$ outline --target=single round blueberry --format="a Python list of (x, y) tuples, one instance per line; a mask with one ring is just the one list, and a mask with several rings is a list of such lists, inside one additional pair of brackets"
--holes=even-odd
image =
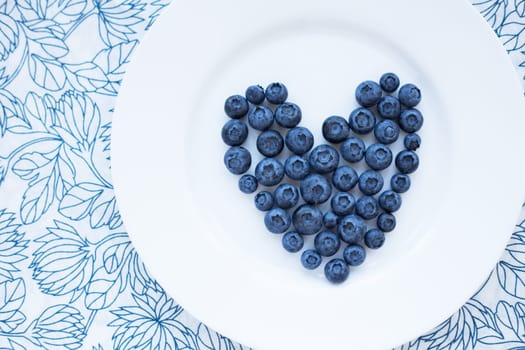
[(384, 74), (383, 74), (380, 79), (380, 85), (384, 92), (391, 93), (393, 92), (399, 87), (400, 83), (400, 81), (397, 75), (393, 73), (389, 72)]
[(395, 164), (397, 168), (401, 173), (406, 174), (413, 173), (418, 168), (419, 164), (419, 159), (417, 155), (414, 151), (407, 150), (403, 150), (397, 154), (395, 160)]
[(373, 130), (376, 123), (376, 118), (373, 113), (373, 112), (365, 108), (358, 108), (351, 112), (349, 119), (349, 125), (352, 130), (357, 134), (361, 134), (363, 135), (368, 133)]
[(316, 233), (322, 228), (323, 222), (323, 215), (320, 209), (316, 206), (306, 205), (302, 205), (295, 210), (292, 216), (292, 221), (296, 231), (304, 235), (311, 235)]
[(416, 109), (405, 109), (401, 114), (399, 120), (399, 124), (401, 129), (408, 133), (412, 133), (416, 132), (421, 129), (424, 119), (420, 111)]
[(307, 128), (303, 127), (295, 127), (288, 131), (285, 137), (285, 143), (288, 149), (292, 152), (298, 155), (302, 155), (308, 152), (313, 146), (314, 142), (314, 138), (312, 133)]
[(384, 182), (383, 177), (377, 172), (373, 170), (367, 170), (360, 175), (358, 183), (359, 188), (363, 194), (368, 195), (373, 195), (377, 193), (382, 189)]
[(343, 117), (337, 116), (329, 116), (323, 123), (322, 128), (322, 132), (325, 139), (330, 142), (335, 143), (339, 143), (345, 140), (349, 135), (350, 129), (347, 122)]
[(283, 138), (280, 133), (274, 130), (268, 130), (259, 134), (256, 144), (257, 148), (260, 153), (266, 157), (273, 157), (279, 154), (283, 150), (284, 146), (284, 142)]
[(385, 239), (385, 234), (381, 231), (377, 229), (372, 229), (367, 232), (366, 233), (364, 238), (365, 240), (365, 245), (369, 248), (373, 249), (377, 249), (381, 247), (384, 243)]
[(299, 233), (294, 231), (290, 231), (290, 232), (285, 233), (282, 238), (282, 245), (285, 250), (291, 253), (294, 253), (299, 251), (303, 248), (304, 244), (304, 240), (303, 238)]
[(313, 249), (308, 249), (303, 252), (301, 256), (301, 262), (302, 264), (306, 269), (313, 270), (320, 266), (322, 259), (318, 252), (317, 252)]
[(284, 209), (288, 209), (294, 207), (298, 203), (299, 199), (299, 191), (295, 185), (287, 183), (283, 183), (278, 186), (275, 191), (274, 194), (275, 203), (280, 207)]
[(335, 188), (341, 191), (350, 191), (357, 184), (359, 177), (356, 171), (352, 167), (344, 165), (337, 168), (334, 172), (332, 176), (332, 182)]
[(249, 106), (248, 102), (244, 96), (238, 95), (234, 95), (227, 98), (225, 102), (224, 109), (225, 113), (230, 117), (234, 119), (238, 119), (244, 117), (248, 112)]
[(416, 150), (420, 147), (421, 143), (421, 137), (416, 133), (410, 133), (412, 134), (407, 134), (404, 139), (404, 145), (407, 150), (415, 151)]
[(265, 99), (265, 95), (264, 88), (259, 85), (253, 85), (248, 87), (245, 93), (246, 99), (251, 103), (257, 105), (261, 104), (264, 100)]
[(248, 128), (245, 122), (235, 119), (227, 121), (223, 127), (221, 131), (221, 136), (224, 143), (230, 146), (240, 146), (246, 139), (248, 135)]
[(339, 161), (339, 153), (336, 149), (329, 145), (323, 144), (318, 146), (317, 146), (311, 151), (309, 159), (311, 169), (321, 174), (329, 173), (333, 171), (337, 168)]
[(309, 174), (305, 179), (301, 181), (300, 185), (300, 189), (301, 195), (305, 202), (312, 204), (318, 204), (323, 203), (327, 201), (331, 195), (332, 191), (332, 187), (330, 183), (324, 176), (317, 174)]
[(367, 228), (364, 220), (360, 217), (352, 214), (344, 217), (339, 221), (338, 228), (338, 232), (342, 240), (349, 244), (355, 244), (360, 242), (364, 237)]
[(371, 196), (363, 196), (358, 199), (356, 203), (356, 213), (364, 219), (367, 220), (373, 219), (379, 215), (379, 208), (377, 200)]
[(336, 284), (340, 284), (344, 282), (348, 278), (349, 274), (349, 268), (347, 264), (344, 260), (339, 258), (336, 258), (329, 261), (325, 266), (324, 270), (325, 276), (329, 282)]
[(396, 221), (395, 216), (389, 213), (384, 213), (380, 214), (377, 220), (377, 228), (384, 232), (389, 232), (393, 231), (396, 225)]
[(249, 194), (254, 192), (257, 190), (258, 184), (257, 179), (252, 175), (246, 174), (240, 177), (238, 185), (241, 192)]
[(339, 192), (332, 197), (331, 201), (331, 205), (332, 211), (336, 214), (340, 216), (345, 216), (353, 213), (354, 211), (356, 201), (353, 195), (347, 192)]
[(357, 266), (361, 265), (364, 261), (366, 257), (366, 251), (362, 246), (358, 245), (348, 245), (343, 251), (343, 257), (347, 264), (351, 266)]
[(382, 193), (381, 194), (378, 199), (379, 206), (384, 210), (387, 212), (394, 212), (398, 210), (401, 206), (402, 202), (401, 196), (397, 193), (391, 190), (387, 190)]
[(399, 100), (395, 97), (387, 95), (382, 97), (379, 102), (377, 106), (377, 111), (380, 116), (387, 119), (394, 119), (399, 117), (401, 110), (401, 106)]
[(308, 161), (304, 158), (297, 155), (293, 155), (286, 159), (284, 166), (285, 174), (290, 178), (294, 180), (301, 180), (305, 178), (310, 174), (310, 166)]
[(264, 222), (268, 230), (272, 233), (276, 233), (276, 234), (285, 232), (289, 228), (291, 224), (291, 218), (289, 212), (281, 208), (274, 208), (269, 211), (265, 214)]
[(273, 186), (281, 182), (284, 177), (284, 167), (280, 161), (276, 159), (272, 158), (264, 158), (256, 165), (255, 172), (255, 176), (260, 184), (264, 186)]
[(341, 243), (339, 238), (336, 233), (329, 231), (322, 231), (316, 235), (314, 242), (314, 246), (318, 253), (322, 256), (328, 257), (336, 254), (339, 249)]
[(235, 146), (230, 148), (225, 152), (224, 159), (224, 163), (227, 169), (232, 173), (238, 175), (245, 173), (249, 169), (251, 165), (251, 154), (245, 147)]
[(262, 211), (267, 211), (273, 208), (274, 200), (273, 196), (270, 192), (266, 191), (261, 191), (255, 195), (254, 200), (256, 208)]
[(393, 156), (392, 152), (389, 147), (383, 144), (377, 143), (369, 146), (366, 151), (365, 156), (365, 161), (369, 167), (375, 170), (382, 170), (387, 168), (392, 162)]
[(421, 92), (419, 88), (413, 84), (409, 83), (402, 86), (401, 87), (398, 94), (399, 99), (402, 104), (408, 107), (413, 107), (417, 105), (421, 100)]
[(265, 91), (265, 94), (266, 98), (270, 103), (275, 104), (280, 104), (286, 101), (287, 97), (288, 97), (288, 93), (287, 89), (285, 85), (279, 82), (275, 82), (268, 85)]
[(279, 125), (286, 128), (293, 128), (297, 126), (301, 120), (302, 116), (302, 112), (298, 105), (288, 102), (286, 102), (281, 104), (276, 108), (275, 113), (275, 120), (277, 123)]
[(410, 187), (411, 183), (409, 176), (405, 174), (396, 174), (391, 177), (390, 185), (392, 190), (398, 193), (402, 193), (407, 192)]
[(272, 125), (274, 121), (274, 116), (272, 110), (265, 105), (255, 106), (255, 107), (251, 109), (248, 115), (248, 122), (251, 127), (257, 130), (263, 131), (269, 129)]
[(380, 99), (382, 94), (381, 87), (376, 82), (370, 81), (365, 81), (360, 83), (356, 89), (355, 94), (356, 99), (359, 104), (364, 107), (371, 107), (378, 103)]
[(391, 120), (383, 120), (377, 124), (374, 129), (374, 134), (376, 139), (381, 143), (386, 144), (390, 144), (394, 142), (398, 139), (400, 131), (398, 124)]
[(339, 218), (333, 211), (327, 211), (323, 216), (323, 225), (328, 229), (335, 228), (337, 225)]
[(359, 138), (354, 137), (350, 137), (341, 144), (340, 150), (342, 158), (350, 163), (354, 163), (358, 162), (363, 159), (365, 152), (365, 145), (363, 141)]

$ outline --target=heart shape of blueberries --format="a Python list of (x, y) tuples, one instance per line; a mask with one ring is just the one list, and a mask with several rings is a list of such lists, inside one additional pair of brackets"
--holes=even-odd
[[(277, 82), (269, 84), (265, 90), (259, 85), (249, 86), (244, 94), (227, 97), (224, 108), (226, 115), (231, 118), (222, 128), (221, 137), (229, 147), (224, 156), (224, 164), (231, 173), (241, 175), (238, 188), (245, 193), (255, 193), (260, 185), (265, 188), (254, 195), (255, 208), (265, 212), (264, 223), (270, 233), (282, 234), (282, 245), (288, 252), (295, 253), (302, 250), (301, 263), (307, 269), (314, 270), (321, 265), (323, 257), (332, 257), (324, 266), (325, 277), (332, 283), (341, 283), (348, 278), (351, 266), (360, 266), (366, 258), (366, 248), (377, 249), (385, 243), (385, 233), (393, 231), (396, 225), (396, 219), (393, 213), (400, 209), (402, 202), (400, 195), (410, 188), (410, 174), (417, 170), (420, 161), (416, 152), (422, 141), (417, 133), (423, 125), (423, 116), (416, 107), (421, 100), (421, 92), (416, 85), (410, 83), (400, 86), (398, 75), (385, 72), (378, 83), (370, 80), (359, 83), (354, 94), (359, 106), (350, 113), (348, 119), (338, 116), (330, 116), (322, 123), (322, 133), (327, 143), (314, 146), (314, 135), (305, 127), (299, 126), (302, 116), (301, 108), (295, 103), (287, 102), (288, 90), (284, 84)], [(251, 129), (258, 132), (256, 148), (264, 157), (255, 167), (253, 174), (247, 174), (252, 164), (251, 152), (242, 146)], [(393, 164), (398, 171), (386, 182), (382, 173)], [(404, 148), (395, 155), (389, 147), (402, 139)], [(304, 249), (306, 237), (313, 236), (313, 248)], [(286, 147), (290, 154), (283, 162), (278, 158)], [(363, 137), (372, 133), (375, 141), (367, 145)], [(361, 163), (366, 164), (366, 169), (359, 174), (354, 167)]]

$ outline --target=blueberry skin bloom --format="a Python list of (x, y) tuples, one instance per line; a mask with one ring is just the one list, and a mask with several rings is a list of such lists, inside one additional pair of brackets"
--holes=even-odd
[(278, 186), (275, 191), (274, 195), (275, 203), (280, 207), (284, 209), (288, 209), (294, 207), (298, 203), (299, 199), (299, 191), (295, 185), (286, 183), (283, 183)]
[(281, 208), (274, 208), (269, 211), (265, 214), (264, 222), (267, 228), (271, 233), (275, 233), (277, 234), (285, 232), (289, 228), (291, 224), (291, 218), (289, 213), (285, 210)]
[(275, 104), (280, 104), (286, 101), (287, 97), (288, 97), (288, 93), (287, 89), (285, 85), (279, 82), (275, 82), (268, 85), (265, 91), (265, 94), (266, 98), (270, 103)]
[(248, 115), (248, 122), (251, 127), (257, 130), (263, 131), (269, 129), (272, 125), (274, 121), (274, 116), (272, 110), (266, 106), (262, 105), (258, 106), (253, 107)]
[(299, 233), (294, 231), (290, 231), (290, 232), (285, 233), (282, 238), (282, 245), (285, 250), (291, 253), (294, 253), (299, 251), (303, 248), (304, 244), (304, 240), (303, 238)]
[(314, 142), (314, 138), (312, 133), (307, 128), (301, 127), (296, 127), (289, 130), (286, 134), (285, 139), (285, 143), (288, 149), (295, 154), (302, 155), (308, 152), (313, 146)]
[(328, 229), (330, 229), (336, 227), (338, 222), (339, 217), (332, 211), (327, 211), (323, 216), (323, 225)]
[(268, 130), (263, 132), (258, 136), (256, 144), (257, 148), (260, 153), (266, 157), (273, 157), (279, 154), (283, 150), (284, 146), (284, 141), (280, 133), (274, 130)]
[(391, 177), (390, 185), (392, 190), (398, 193), (402, 193), (407, 192), (410, 187), (411, 183), (409, 176), (405, 174), (396, 174)]
[(370, 81), (365, 81), (360, 83), (356, 89), (355, 93), (355, 97), (357, 101), (361, 106), (366, 107), (371, 107), (378, 103), (380, 99), (382, 94), (381, 87), (376, 82)]
[(365, 145), (363, 141), (359, 138), (354, 137), (350, 137), (341, 144), (340, 149), (341, 154), (342, 158), (348, 162), (353, 163), (358, 162), (363, 159), (365, 152)]
[(304, 201), (310, 204), (318, 204), (323, 203), (327, 201), (331, 195), (332, 191), (332, 187), (328, 180), (324, 176), (316, 174), (309, 174), (305, 179), (301, 181), (300, 186), (300, 191)]
[(257, 179), (252, 175), (246, 174), (240, 177), (238, 185), (241, 192), (249, 194), (254, 192), (257, 190), (258, 184)]
[(322, 259), (318, 252), (317, 252), (313, 249), (308, 249), (303, 252), (301, 256), (301, 262), (302, 264), (306, 269), (313, 270), (320, 266)]
[(364, 237), (367, 228), (364, 220), (360, 217), (356, 215), (348, 215), (341, 219), (338, 225), (338, 232), (342, 240), (349, 244), (355, 244), (360, 242)]
[(343, 253), (343, 257), (346, 263), (351, 266), (357, 266), (361, 265), (364, 261), (366, 257), (366, 251), (362, 246), (358, 245), (349, 245), (344, 249)]
[(421, 129), (424, 119), (420, 111), (416, 109), (405, 109), (401, 114), (399, 120), (399, 124), (402, 130), (408, 133), (412, 133), (416, 132)]
[(401, 196), (397, 193), (391, 190), (387, 190), (382, 193), (381, 194), (378, 199), (379, 205), (382, 209), (389, 213), (397, 211), (401, 206), (402, 202)]
[(379, 101), (377, 107), (377, 111), (380, 116), (387, 119), (394, 119), (399, 117), (401, 110), (401, 106), (399, 101), (396, 97), (390, 96), (383, 96)]
[(349, 274), (349, 268), (346, 262), (343, 259), (337, 258), (329, 261), (325, 266), (324, 270), (325, 276), (329, 282), (336, 284), (340, 284), (344, 282), (348, 278)]
[(418, 134), (414, 133), (410, 134), (407, 134), (404, 139), (404, 145), (407, 150), (415, 151), (416, 150), (420, 147), (421, 143), (421, 138)]
[(285, 174), (290, 178), (294, 180), (301, 180), (310, 174), (310, 166), (308, 161), (304, 158), (297, 155), (293, 155), (286, 159), (284, 166)]
[(386, 144), (390, 144), (394, 142), (398, 139), (400, 131), (398, 124), (391, 120), (384, 120), (375, 125), (374, 134), (376, 139), (381, 143)]
[(363, 194), (368, 195), (373, 195), (379, 192), (383, 186), (384, 182), (383, 178), (378, 172), (371, 170), (367, 170), (360, 175), (358, 183), (359, 188)]
[(397, 75), (393, 73), (389, 72), (384, 74), (383, 74), (380, 79), (380, 85), (384, 92), (391, 93), (393, 92), (399, 87), (400, 83), (400, 81)]
[(373, 249), (377, 249), (381, 247), (384, 243), (385, 239), (385, 236), (383, 232), (377, 229), (371, 229), (366, 233), (364, 238), (365, 240), (365, 245), (369, 248)]
[(389, 147), (383, 144), (377, 143), (369, 146), (366, 151), (365, 156), (365, 161), (369, 167), (375, 170), (382, 170), (387, 168), (392, 162), (393, 156), (392, 152)]
[(274, 203), (274, 199), (272, 194), (270, 192), (266, 191), (261, 191), (255, 195), (254, 200), (256, 208), (260, 210), (261, 211), (267, 211), (273, 208)]
[(356, 201), (353, 195), (347, 192), (339, 192), (332, 197), (331, 202), (331, 207), (333, 212), (339, 216), (343, 216), (348, 215), (353, 213), (355, 206)]
[(261, 104), (264, 101), (265, 97), (265, 93), (264, 88), (259, 85), (252, 85), (247, 88), (245, 94), (246, 99), (251, 103), (257, 105)]
[(395, 216), (389, 213), (384, 213), (380, 214), (377, 220), (377, 225), (378, 229), (384, 232), (389, 232), (393, 231), (396, 225), (396, 221)]
[(339, 163), (339, 153), (336, 149), (328, 145), (324, 144), (315, 147), (311, 152), (309, 157), (310, 165), (311, 169), (321, 174), (328, 173), (334, 171), (337, 167)]
[(320, 209), (316, 206), (306, 205), (302, 205), (294, 211), (292, 217), (292, 221), (296, 231), (304, 235), (311, 235), (316, 233), (321, 230), (323, 223), (323, 215)]
[(378, 216), (379, 212), (379, 208), (377, 200), (371, 196), (363, 196), (358, 199), (356, 205), (356, 213), (365, 220), (369, 220), (374, 218)]
[(349, 119), (349, 125), (352, 130), (357, 134), (363, 135), (369, 133), (374, 127), (376, 123), (376, 118), (373, 113), (373, 112), (365, 108), (358, 108), (351, 112)]
[(276, 108), (275, 113), (275, 120), (277, 123), (279, 125), (286, 128), (292, 128), (298, 125), (301, 120), (302, 116), (302, 112), (298, 105), (288, 102), (286, 102), (281, 104)]
[(246, 139), (248, 135), (248, 128), (245, 122), (238, 120), (234, 119), (228, 121), (223, 127), (221, 131), (221, 136), (224, 143), (230, 146), (240, 146)]
[(408, 107), (413, 107), (417, 105), (421, 100), (421, 92), (419, 88), (413, 84), (408, 83), (402, 86), (399, 91), (398, 95), (400, 102), (404, 105)]
[(264, 186), (273, 186), (281, 182), (284, 177), (284, 167), (280, 161), (276, 159), (272, 158), (263, 158), (257, 165), (255, 169), (255, 176), (260, 184)]
[(232, 173), (238, 175), (245, 173), (249, 169), (251, 165), (251, 154), (246, 148), (238, 146), (229, 148), (225, 153), (224, 158), (224, 163), (227, 169)]
[(336, 254), (339, 249), (341, 243), (339, 238), (336, 233), (329, 231), (322, 231), (316, 235), (314, 242), (314, 246), (317, 252), (322, 256), (328, 257)]
[(244, 96), (238, 95), (234, 95), (227, 98), (224, 105), (224, 110), (227, 115), (233, 119), (237, 119), (241, 118), (248, 113), (249, 106), (248, 102)]
[(413, 173), (418, 168), (419, 164), (419, 159), (417, 155), (414, 151), (404, 150), (397, 154), (395, 159), (395, 163), (397, 168), (401, 173), (406, 174)]
[(345, 140), (349, 135), (350, 129), (347, 122), (343, 117), (337, 116), (329, 116), (323, 123), (322, 128), (322, 132), (325, 139), (330, 142), (335, 143), (339, 143)]
[(339, 190), (344, 192), (349, 191), (357, 184), (359, 177), (357, 173), (353, 168), (349, 166), (344, 165), (337, 168), (334, 172), (332, 176), (332, 182), (334, 186)]

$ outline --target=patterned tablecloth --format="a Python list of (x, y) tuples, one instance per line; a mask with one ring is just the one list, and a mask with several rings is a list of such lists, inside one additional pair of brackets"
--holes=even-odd
[[(164, 0), (0, 0), (0, 345), (1, 349), (165, 349), (248, 349), (220, 335), (193, 318), (153, 280), (131, 245), (116, 204), (110, 174), (110, 140), (112, 111), (125, 68), (144, 31), (148, 30), (168, 1)], [(484, 285), (459, 311), (433, 330), (398, 349), (525, 349), (525, 222), (520, 219), (505, 252)], [(525, 71), (525, 0), (475, 0), (474, 6), (495, 30), (511, 57), (521, 78)]]

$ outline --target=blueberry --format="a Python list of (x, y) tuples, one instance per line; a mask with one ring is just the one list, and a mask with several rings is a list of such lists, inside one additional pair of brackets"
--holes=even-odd
[(348, 215), (341, 219), (338, 225), (338, 232), (342, 240), (350, 244), (355, 244), (360, 242), (364, 237), (367, 228), (364, 220), (360, 217), (356, 215)]
[(357, 173), (351, 166), (344, 165), (337, 168), (334, 172), (332, 176), (332, 182), (335, 188), (341, 191), (348, 191), (352, 189), (357, 183), (359, 177)]
[(401, 106), (399, 100), (395, 97), (386, 95), (382, 97), (379, 101), (377, 107), (377, 111), (380, 116), (387, 119), (394, 119), (399, 117), (401, 110)]
[(384, 213), (380, 214), (377, 220), (377, 228), (384, 232), (389, 232), (393, 231), (396, 225), (396, 221), (395, 216), (389, 213)]
[(374, 129), (374, 134), (376, 139), (381, 143), (386, 144), (390, 144), (394, 142), (398, 139), (400, 131), (398, 124), (391, 120), (383, 120), (377, 124)]
[(302, 264), (306, 269), (313, 270), (320, 266), (322, 259), (318, 252), (317, 252), (313, 249), (308, 249), (303, 252), (301, 256), (301, 262)]
[(339, 258), (336, 258), (329, 261), (325, 266), (324, 270), (325, 276), (330, 283), (339, 284), (343, 282), (348, 278), (349, 274), (349, 268), (347, 264), (344, 260)]
[(417, 133), (413, 133), (411, 134), (407, 134), (404, 139), (404, 145), (407, 150), (415, 151), (416, 150), (420, 147), (421, 143), (421, 138)]
[(254, 200), (256, 208), (262, 211), (267, 211), (273, 208), (274, 200), (273, 196), (270, 192), (266, 191), (261, 191), (255, 195)]
[(364, 261), (366, 257), (366, 251), (362, 246), (358, 245), (349, 245), (344, 249), (343, 253), (343, 257), (347, 264), (351, 266), (357, 266), (361, 265)]
[(329, 116), (323, 123), (322, 128), (322, 132), (325, 139), (330, 142), (335, 143), (339, 143), (345, 140), (349, 135), (350, 130), (347, 121), (343, 117), (337, 116)]
[(259, 85), (253, 85), (248, 87), (245, 93), (246, 99), (253, 104), (257, 105), (261, 104), (264, 100), (265, 99), (265, 95), (264, 88)]
[(223, 127), (221, 131), (221, 136), (224, 143), (230, 146), (240, 146), (246, 139), (248, 135), (248, 128), (245, 122), (238, 120), (234, 119), (228, 121)]
[(399, 124), (402, 130), (408, 133), (413, 133), (418, 131), (422, 127), (424, 119), (420, 111), (416, 109), (405, 109), (401, 114), (399, 120)]
[(374, 127), (376, 123), (376, 118), (373, 113), (373, 112), (365, 108), (358, 108), (351, 112), (349, 119), (349, 125), (352, 130), (357, 134), (361, 134), (363, 135), (369, 133)]
[(280, 161), (276, 159), (272, 158), (263, 158), (257, 165), (255, 169), (255, 175), (259, 183), (264, 186), (273, 186), (279, 183), (283, 179), (284, 175), (284, 167)]
[(402, 202), (401, 196), (397, 193), (391, 190), (387, 190), (382, 193), (381, 194), (378, 199), (379, 205), (381, 208), (387, 212), (394, 212), (398, 210), (401, 206)]
[(301, 120), (302, 116), (301, 109), (295, 103), (286, 102), (281, 104), (276, 108), (275, 113), (275, 119), (278, 124), (283, 127), (288, 128), (292, 128), (297, 126)]
[(371, 170), (367, 170), (360, 175), (358, 183), (360, 189), (363, 194), (368, 195), (373, 195), (379, 192), (383, 186), (384, 182), (383, 178), (378, 172)]
[(285, 250), (291, 253), (294, 253), (299, 251), (303, 248), (304, 244), (304, 240), (303, 238), (299, 233), (294, 231), (290, 231), (290, 232), (285, 233), (282, 238), (282, 245)]
[(408, 84), (401, 86), (401, 87), (398, 94), (399, 99), (402, 104), (408, 107), (413, 107), (417, 105), (421, 100), (421, 92), (419, 88), (413, 84)]
[(365, 145), (363, 141), (359, 138), (354, 137), (350, 137), (341, 144), (340, 150), (342, 158), (350, 163), (354, 163), (358, 162), (363, 159), (365, 152)]
[(324, 176), (316, 174), (309, 174), (305, 179), (301, 181), (300, 185), (300, 189), (301, 195), (305, 202), (312, 204), (318, 204), (326, 202), (329, 198), (331, 196), (332, 190), (331, 184), (329, 182)]
[(385, 239), (385, 236), (383, 232), (377, 229), (372, 229), (367, 232), (366, 233), (364, 238), (365, 240), (365, 245), (369, 248), (373, 249), (377, 249), (381, 247), (384, 243)]
[(414, 151), (407, 150), (403, 150), (397, 154), (395, 160), (395, 164), (398, 169), (401, 173), (406, 174), (413, 173), (418, 168), (419, 164), (419, 159), (417, 155)]
[(337, 168), (339, 161), (339, 153), (336, 149), (329, 145), (324, 144), (315, 147), (311, 152), (309, 157), (310, 165), (311, 169), (319, 173), (323, 174), (331, 172)]
[(283, 138), (280, 133), (274, 130), (268, 130), (259, 134), (256, 144), (257, 148), (260, 153), (266, 157), (273, 157), (279, 154), (283, 150), (284, 146), (284, 142)]
[(275, 82), (268, 85), (265, 91), (265, 94), (266, 98), (270, 103), (275, 104), (280, 104), (286, 101), (286, 100), (288, 96), (288, 92), (286, 87), (283, 83)]
[(328, 257), (336, 254), (339, 249), (340, 245), (340, 240), (336, 233), (329, 231), (322, 231), (316, 235), (314, 242), (314, 246), (317, 252), (322, 256)]
[(240, 177), (238, 185), (241, 192), (249, 194), (255, 192), (258, 186), (258, 184), (257, 179), (252, 175), (246, 174)]
[(266, 106), (262, 105), (260, 106), (256, 106), (252, 108), (248, 115), (248, 122), (250, 126), (257, 130), (261, 130), (261, 131), (269, 129), (272, 125), (274, 121), (274, 116), (272, 110)]
[(291, 218), (289, 213), (285, 210), (281, 208), (274, 208), (269, 211), (265, 214), (264, 222), (268, 230), (273, 233), (282, 233), (286, 231), (290, 227), (291, 223)]
[(340, 216), (348, 215), (353, 213), (356, 201), (353, 195), (347, 192), (339, 192), (332, 197), (331, 202), (331, 207), (334, 213)]
[(284, 170), (286, 175), (290, 178), (294, 180), (301, 180), (310, 174), (310, 166), (308, 161), (304, 158), (297, 155), (293, 155), (286, 159), (284, 166)]
[(387, 168), (392, 162), (393, 157), (392, 152), (389, 147), (383, 144), (377, 143), (369, 146), (366, 151), (365, 156), (365, 161), (369, 167), (375, 170), (382, 170)]
[(298, 203), (299, 199), (299, 192), (296, 186), (292, 184), (284, 183), (278, 186), (275, 191), (274, 194), (275, 203), (280, 207), (284, 209), (288, 209), (294, 207)]
[(386, 92), (391, 93), (393, 92), (399, 87), (400, 81), (397, 75), (389, 72), (382, 75), (380, 79), (380, 85), (382, 89)]
[(357, 200), (356, 205), (356, 213), (364, 219), (369, 220), (374, 218), (378, 216), (379, 212), (379, 208), (377, 200), (371, 196), (362, 196)]
[(236, 119), (242, 118), (244, 116), (248, 113), (249, 106), (248, 102), (244, 96), (238, 95), (234, 95), (227, 98), (225, 102), (224, 109), (226, 114), (230, 117)]
[(237, 175), (245, 173), (249, 169), (251, 165), (251, 154), (246, 148), (238, 146), (234, 146), (227, 150), (224, 156), (224, 163), (227, 169), (232, 173)]
[(288, 131), (285, 137), (285, 143), (288, 149), (292, 152), (298, 155), (302, 155), (306, 153), (313, 147), (314, 139), (313, 135), (307, 128), (301, 127), (295, 127)]
[(390, 185), (392, 190), (398, 193), (402, 193), (406, 192), (410, 188), (411, 182), (409, 176), (405, 174), (396, 174), (391, 177)]
[(339, 217), (332, 211), (327, 211), (323, 216), (323, 223), (326, 228), (329, 229), (336, 227), (338, 222)]
[(357, 101), (361, 106), (365, 107), (369, 107), (373, 106), (378, 103), (379, 99), (380, 99), (382, 94), (381, 87), (376, 82), (370, 81), (365, 81), (360, 83), (356, 89), (355, 93), (355, 97)]
[(322, 228), (323, 220), (323, 215), (320, 209), (316, 206), (306, 205), (302, 205), (295, 210), (292, 216), (292, 221), (296, 231), (304, 235), (311, 235), (316, 233)]

